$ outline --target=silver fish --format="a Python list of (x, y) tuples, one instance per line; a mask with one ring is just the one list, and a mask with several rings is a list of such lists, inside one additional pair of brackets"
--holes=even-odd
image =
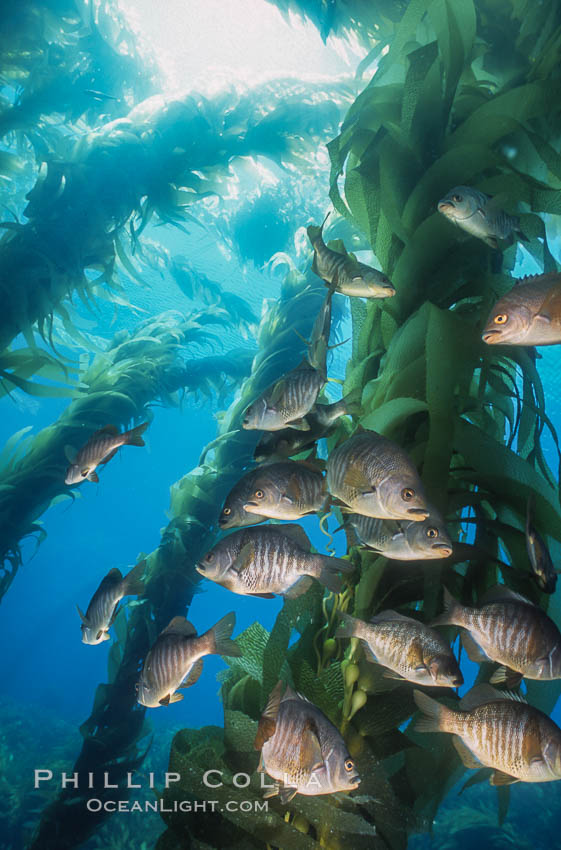
[(311, 553), (311, 542), (301, 526), (284, 524), (280, 526), (260, 526), (239, 530), (220, 540), (202, 559), (196, 568), (200, 574), (238, 594), (274, 598), (274, 594), (281, 594), (289, 598), (294, 598), (304, 593), (310, 586), (314, 577), (334, 593), (341, 593), (342, 583), (338, 573), (346, 574), (353, 571), (353, 565), (347, 560)]
[(440, 514), (429, 504), (430, 515), (420, 522), (403, 520), (398, 521), (378, 519), (350, 513), (345, 520), (354, 527), (363, 545), (390, 559), (407, 561), (414, 560), (426, 560), (448, 558), (452, 553), (453, 547), (444, 522)]
[(319, 512), (324, 506), (327, 498), (324, 478), (314, 465), (301, 461), (296, 462), (288, 460), (274, 463), (261, 467), (253, 481), (253, 492), (242, 508), (251, 515), (266, 516), (273, 519), (286, 520), (298, 520), (307, 514)]
[(143, 560), (136, 565), (124, 578), (118, 568), (111, 569), (101, 582), (91, 599), (85, 614), (76, 606), (81, 619), (82, 640), (83, 644), (95, 645), (110, 639), (109, 630), (118, 612), (118, 605), (123, 597), (142, 594), (144, 589), (142, 578), (147, 562)]
[(438, 202), (438, 211), (466, 232), (482, 240), (492, 248), (497, 248), (499, 239), (506, 239), (513, 233), (520, 234), (520, 223), (518, 217), (512, 216), (497, 208), (491, 197), (480, 191), (466, 186), (457, 186)]
[(221, 529), (228, 529), (238, 527), (253, 525), (260, 522), (264, 522), (268, 517), (263, 514), (249, 513), (245, 511), (244, 506), (251, 497), (255, 491), (255, 481), (261, 472), (261, 467), (247, 473), (236, 483), (228, 495), (221, 510), (218, 522)]
[(96, 472), (97, 466), (107, 463), (123, 445), (141, 446), (145, 445), (142, 435), (150, 424), (147, 422), (121, 434), (115, 426), (109, 425), (97, 431), (79, 451), (69, 446), (65, 447), (65, 452), (70, 464), (66, 472), (65, 483), (69, 485), (80, 483), (86, 479), (93, 482), (100, 481)]
[(419, 522), (430, 516), (423, 487), (416, 469), (405, 451), (397, 444), (373, 431), (355, 434), (340, 445), (330, 454), (327, 465), (328, 492), (341, 500), (355, 512), (367, 516), (394, 519), (406, 519)]
[(345, 614), (341, 614), (342, 622), (335, 637), (357, 637), (366, 644), (369, 659), (387, 668), (391, 673), (385, 673), (387, 678), (403, 679), (427, 686), (456, 687), (463, 684), (463, 678), (457, 661), (449, 645), (436, 631), (414, 619), (388, 609), (377, 615), (368, 623)]
[(460, 700), (461, 712), (440, 704), (429, 696), (419, 691), (414, 691), (415, 702), (424, 715), (417, 723), (416, 730), (423, 732), (444, 732), (454, 734), (453, 742), (465, 766), (479, 770), (482, 766), (495, 768), (489, 783), (496, 786), (508, 785), (518, 781), (529, 782), (543, 782), (561, 779), (561, 730), (549, 717), (537, 709), (525, 703), (521, 697), (482, 684), (476, 686)]
[(308, 236), (314, 250), (313, 271), (329, 285), (333, 286), (336, 291), (344, 295), (371, 298), (385, 298), (394, 296), (396, 291), (390, 280), (381, 272), (352, 258), (348, 254), (333, 250), (326, 246), (322, 236), (325, 219), (321, 226), (309, 226), (307, 230)]
[(286, 804), (297, 794), (312, 796), (356, 789), (361, 780), (341, 734), (316, 706), (283, 682), (279, 682), (272, 692), (259, 724), (254, 746), (262, 752), (258, 770), (266, 773), (276, 781), (273, 790), (266, 792), (265, 798), (278, 794), (282, 803)]
[(542, 274), (520, 279), (514, 287), (497, 301), (492, 310), (482, 334), (483, 341), (490, 345), (512, 345), (531, 346), (552, 345), (561, 343), (561, 275), (557, 273)]
[(147, 707), (158, 707), (182, 700), (183, 696), (176, 693), (177, 689), (191, 687), (198, 679), (202, 671), (203, 657), (210, 654), (217, 654), (232, 657), (238, 657), (242, 654), (239, 646), (230, 638), (235, 624), (235, 615), (232, 611), (213, 627), (199, 637), (193, 625), (181, 616), (175, 617), (160, 634), (146, 657), (137, 687), (137, 701)]
[(462, 605), (444, 588), (444, 613), (435, 619), (432, 625), (456, 625), (466, 630), (462, 635), (462, 641), (470, 658), (479, 663), (493, 661), (503, 666), (491, 677), (491, 683), (506, 682), (513, 685), (523, 677), (531, 679), (548, 680), (561, 678), (561, 634), (555, 623), (548, 617), (544, 611), (502, 584), (488, 591), (480, 608), (473, 608)]
[(307, 431), (311, 428), (305, 417), (313, 406), (327, 378), (315, 369), (304, 359), (300, 365), (285, 375), (268, 389), (247, 408), (242, 425), (245, 430), (260, 429), (270, 431), (277, 431), (287, 427)]

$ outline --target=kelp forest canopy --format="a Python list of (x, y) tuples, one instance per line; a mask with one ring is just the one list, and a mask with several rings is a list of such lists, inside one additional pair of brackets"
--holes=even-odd
[[(297, 232), (332, 210), (324, 229), (325, 242), (370, 252), (397, 292), (385, 300), (348, 298), (353, 337), (346, 345), (343, 394), (360, 398), (359, 410), (339, 420), (326, 439), (327, 455), (358, 428), (388, 436), (408, 452), (420, 473), (429, 500), (445, 518), (454, 538), (454, 555), (443, 562), (399, 562), (351, 544), (346, 555), (354, 567), (341, 594), (331, 593), (315, 582), (304, 595), (285, 601), (270, 632), (257, 621), (236, 638), (243, 655), (227, 659), (220, 680), (225, 725), (181, 730), (173, 739), (168, 766), (182, 781), (156, 794), (166, 805), (157, 849), (251, 847), (405, 850), (411, 835), (429, 831), (445, 796), (466, 770), (447, 735), (423, 736), (406, 724), (416, 711), (411, 689), (383, 675), (364, 655), (358, 642), (334, 639), (341, 612), (367, 620), (386, 608), (430, 622), (442, 608), (442, 585), (470, 605), (500, 581), (561, 621), (559, 598), (542, 593), (529, 572), (525, 538), (526, 508), (531, 498), (537, 526), (554, 556), (561, 552), (560, 451), (534, 348), (485, 345), (480, 335), (493, 303), (511, 288), (521, 256), (540, 272), (558, 272), (561, 201), (561, 9), (557, 3), (522, 0), (262, 0), (315, 25), (324, 40), (353, 39), (365, 58), (345, 80), (270, 79), (248, 87), (232, 82), (219, 91), (161, 94), (158, 63), (114, 3), (97, 0), (23, 0), (7, 10), (0, 37), (0, 174), (3, 203), (0, 245), (0, 405), (26, 395), (68, 399), (58, 419), (38, 433), (16, 432), (0, 454), (0, 599), (10, 605), (9, 587), (25, 564), (23, 540), (46, 535), (40, 518), (59, 498), (75, 498), (64, 482), (65, 446), (111, 422), (123, 430), (195, 398), (213, 405), (228, 403), (194, 470), (179, 468), (159, 546), (146, 557), (143, 603), (120, 611), (106, 680), (92, 689), (92, 712), (81, 727), (82, 743), (73, 770), (93, 775), (96, 798), (108, 799), (102, 776), (108, 771), (127, 797), (126, 773), (142, 769), (150, 746), (149, 725), (134, 688), (145, 654), (172, 617), (186, 614), (201, 577), (194, 567), (220, 536), (219, 509), (234, 484), (253, 466), (258, 434), (241, 428), (245, 410), (262, 392), (301, 360), (326, 291)], [(209, 764), (222, 772), (224, 786), (212, 790), (219, 802), (262, 799), (253, 741), (267, 698), (280, 678), (289, 682), (339, 728), (363, 778), (357, 795), (270, 799), (268, 811), (193, 813), (173, 809), (173, 802), (207, 798), (203, 775)], [(197, 270), (187, 249), (173, 253), (153, 225), (182, 237), (197, 227), (228, 247), (242, 264), (269, 265), (272, 287), (261, 312), (249, 296)], [(437, 201), (456, 185), (475, 186), (520, 220), (521, 239), (496, 250), (451, 226), (437, 210)], [(109, 812), (84, 813), (91, 788), (67, 788), (45, 807), (29, 846), (57, 850), (81, 846), (109, 821)], [(144, 316), (134, 299), (158, 275), (170, 281), (183, 308)], [(561, 693), (560, 680), (526, 683), (529, 702), (549, 714)], [(127, 316), (126, 328), (106, 339), (92, 332), (93, 319), (108, 310)], [(277, 190), (261, 184), (252, 162), (283, 175)], [(508, 814), (509, 788), (490, 793), (501, 823)], [(236, 788), (234, 775), (250, 774), (249, 787)], [(267, 220), (267, 238), (251, 238)], [(246, 195), (230, 202), (243, 179)], [(327, 150), (329, 176), (321, 168)], [(331, 523), (344, 521), (339, 507)], [(131, 561), (137, 550), (131, 529)]]

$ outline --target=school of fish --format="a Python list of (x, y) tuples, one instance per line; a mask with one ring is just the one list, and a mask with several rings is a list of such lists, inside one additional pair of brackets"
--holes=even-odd
[[(216, 519), (219, 530), (228, 532), (196, 564), (198, 574), (235, 594), (266, 599), (297, 598), (318, 581), (328, 593), (341, 594), (355, 569), (349, 558), (317, 553), (298, 519), (338, 512), (350, 546), (357, 546), (394, 562), (427, 562), (451, 559), (455, 546), (440, 510), (428, 501), (419, 472), (405, 449), (383, 434), (351, 425), (348, 436), (330, 450), (326, 459), (318, 458), (318, 441), (332, 436), (341, 417), (361, 415), (361, 392), (357, 389), (333, 403), (325, 395), (333, 297), (384, 299), (396, 296), (396, 288), (383, 272), (359, 261), (339, 240), (326, 244), (323, 237), (327, 216), (321, 226), (310, 225), (307, 230), (313, 253), (312, 269), (328, 288), (311, 333), (304, 359), (274, 382), (246, 407), (241, 428), (261, 432), (254, 454), (254, 463), (231, 488)], [(460, 628), (462, 644), (472, 662), (496, 666), (488, 684), (475, 685), (452, 709), (417, 689), (412, 692), (419, 711), (418, 731), (449, 733), (466, 768), (492, 767), (491, 785), (561, 780), (561, 731), (551, 719), (505, 688), (517, 688), (522, 678), (543, 681), (561, 678), (561, 632), (541, 608), (502, 584), (489, 590), (476, 605), (459, 602), (444, 586), (444, 611), (428, 624), (419, 610), (381, 610), (369, 622), (342, 612), (335, 639), (358, 641), (366, 659), (400, 684), (453, 689), (463, 685), (463, 674), (448, 640), (437, 627)], [(258, 770), (274, 780), (266, 796), (278, 795), (284, 805), (297, 794), (317, 795), (357, 789), (361, 778), (340, 731), (315, 705), (281, 679), (272, 690), (256, 730), (255, 747), (260, 753)], [(232, 637), (236, 613), (230, 612), (202, 635), (179, 612), (157, 637), (144, 660), (136, 688), (138, 703), (151, 709), (182, 701), (179, 691), (197, 683), (205, 655), (241, 656), (241, 648)], [(561, 343), (561, 274), (549, 273), (522, 279), (496, 302), (481, 335), (485, 344), (531, 346)], [(503, 211), (499, 200), (471, 187), (455, 186), (437, 203), (438, 212), (466, 233), (497, 250), (502, 241), (523, 238), (519, 219)], [(103, 578), (81, 618), (82, 642), (93, 646), (107, 641), (122, 598), (143, 595), (144, 560), (124, 576), (115, 567)], [(100, 481), (96, 469), (108, 462), (125, 445), (143, 446), (147, 421), (123, 433), (110, 424), (92, 434), (80, 448), (66, 446), (67, 485)], [(528, 502), (525, 535), (531, 575), (542, 592), (554, 593), (558, 576), (546, 544), (535, 525), (533, 501)]]

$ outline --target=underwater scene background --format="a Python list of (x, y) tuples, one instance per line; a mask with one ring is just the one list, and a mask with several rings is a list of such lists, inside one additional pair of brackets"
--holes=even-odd
[[(559, 347), (560, 334), (561, 192), (561, 7), (553, 0), (245, 0), (23, 0), (2, 4), (0, 35), (0, 446), (0, 635), (3, 671), (0, 698), (0, 848), (257, 848), (376, 848), (555, 848), (561, 824), (561, 783), (518, 781), (500, 766), (512, 739), (491, 760), (467, 767), (454, 735), (425, 733), (416, 688), (449, 708), (491, 678), (505, 706), (513, 692), (561, 726), (560, 635), (537, 674), (532, 668), (531, 617), (561, 625), (557, 569), (561, 552)], [(310, 540), (317, 578), (265, 598), (234, 592), (203, 574), (204, 557), (237, 524), (225, 521), (223, 507), (244, 474), (290, 458), (322, 481), (321, 507), (292, 490), (291, 515), (265, 514), (275, 530), (297, 521)], [(362, 496), (378, 492), (370, 466), (344, 471), (345, 493), (336, 485), (335, 450), (361, 435), (384, 437), (400, 472), (401, 496), (412, 487), (453, 551), (436, 559), (420, 551), (394, 559), (381, 533), (402, 534), (395, 512), (375, 512), (377, 541), (368, 545), (348, 515)], [(281, 710), (269, 701), (279, 679), (319, 708), (322, 720), (310, 718), (309, 702), (295, 702), (305, 723), (287, 738), (298, 760), (330, 735), (330, 751), (312, 754), (315, 769), (330, 761), (361, 779), (355, 791), (337, 782), (310, 796), (283, 787), (264, 804), (259, 765)], [(397, 678), (357, 634), (358, 624), (389, 610), (429, 625), (440, 616), (438, 634), (459, 661), (463, 685), (427, 680), (430, 663)], [(148, 653), (173, 618), (186, 617), (201, 636), (233, 611), (235, 654), (208, 654), (192, 688), (175, 691), (192, 665), (149, 708), (139, 702)], [(446, 591), (466, 606), (481, 607), (496, 584), (523, 596), (509, 640), (528, 635), (519, 665), (469, 644), (469, 630), (443, 618)], [(289, 373), (302, 363), (321, 385), (288, 439), (303, 441), (262, 457), (264, 427), (247, 427), (249, 405), (279, 399)], [(142, 564), (142, 587), (110, 611), (93, 647), (82, 641), (91, 599), (106, 575)], [(561, 779), (557, 729), (531, 737), (520, 736), (527, 764), (552, 767), (546, 779)], [(119, 435), (148, 421), (142, 445), (123, 446), (112, 459), (79, 454), (111, 424)], [(488, 320), (496, 333), (522, 315), (541, 286), (546, 288), (530, 319), (543, 336), (488, 341)], [(459, 190), (483, 193), (467, 224), (455, 210)], [(539, 275), (521, 308), (509, 294), (524, 275)], [(219, 771), (220, 786), (204, 784), (207, 770)], [(260, 518), (241, 511), (244, 528)], [(74, 463), (80, 480), (66, 484)], [(317, 417), (336, 409), (327, 425)]]

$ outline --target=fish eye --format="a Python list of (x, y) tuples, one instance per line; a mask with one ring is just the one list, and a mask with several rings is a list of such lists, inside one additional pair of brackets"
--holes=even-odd
[(138, 682), (136, 683), (135, 684), (135, 692), (138, 693), (140, 688), (140, 683)]
[(260, 499), (262, 499), (264, 496), (264, 492), (260, 489), (259, 489), (255, 491), (255, 498)]
[(214, 553), (210, 552), (206, 554), (205, 559), (207, 562), (211, 562), (214, 558)]
[(437, 529), (433, 527), (429, 527), (426, 532), (426, 536), (430, 538), (437, 538), (439, 535), (438, 529)]
[(508, 319), (508, 315), (506, 314), (498, 314), (494, 317), (494, 321), (496, 325), (497, 324), (501, 325), (506, 323)]
[(347, 772), (351, 772), (354, 768), (354, 763), (352, 759), (347, 759), (344, 764), (345, 769)]
[(408, 501), (412, 500), (413, 499), (415, 495), (415, 491), (411, 488), (404, 488), (401, 492), (401, 496), (403, 500)]
[(461, 203), (463, 199), (463, 196), (458, 194), (456, 194), (452, 196), (452, 201), (456, 202), (457, 203)]
[(231, 513), (231, 508), (227, 507), (225, 507), (222, 512), (224, 516), (229, 516)]

